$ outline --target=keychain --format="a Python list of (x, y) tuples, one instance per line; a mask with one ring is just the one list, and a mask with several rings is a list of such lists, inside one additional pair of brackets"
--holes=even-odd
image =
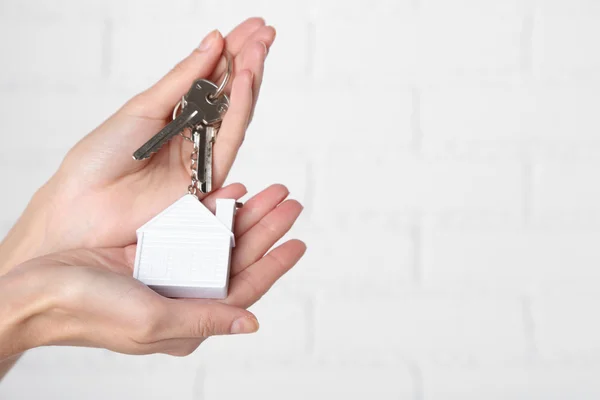
[[(137, 150), (132, 157), (137, 160), (147, 159), (178, 133), (194, 144), (191, 160), (191, 183), (188, 188), (188, 193), (137, 230), (137, 246), (134, 270), (134, 277), (165, 297), (203, 298), (214, 298), (221, 299), (227, 297), (231, 251), (235, 244), (233, 231), (234, 215), (239, 204), (233, 199), (217, 199), (215, 215), (198, 200), (197, 192), (208, 193), (212, 190), (212, 148), (217, 136), (221, 121), (229, 106), (229, 100), (224, 91), (232, 73), (232, 58), (225, 50), (227, 67), (223, 80), (219, 86), (205, 79), (199, 79), (194, 82), (188, 92), (175, 107), (172, 121)], [(192, 133), (190, 138), (182, 134), (185, 128), (190, 128)]]

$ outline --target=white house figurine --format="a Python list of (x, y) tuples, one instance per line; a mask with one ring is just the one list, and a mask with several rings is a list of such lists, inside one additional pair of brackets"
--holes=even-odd
[(214, 298), (219, 299), (227, 297), (231, 251), (234, 246), (233, 222), (236, 209), (236, 201), (232, 199), (216, 199), (216, 215), (209, 210), (193, 195), (187, 194), (137, 230), (137, 247), (134, 271), (134, 277), (147, 285), (158, 293), (167, 297), (202, 298)]

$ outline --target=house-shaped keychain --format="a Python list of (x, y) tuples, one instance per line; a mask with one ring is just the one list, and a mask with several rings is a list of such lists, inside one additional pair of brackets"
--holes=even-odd
[(206, 298), (223, 298), (227, 296), (231, 250), (234, 245), (233, 223), (237, 202), (233, 199), (216, 199), (216, 215), (207, 209), (194, 195), (187, 194), (137, 230), (137, 246), (134, 271), (134, 277), (144, 283), (157, 292), (167, 297)]

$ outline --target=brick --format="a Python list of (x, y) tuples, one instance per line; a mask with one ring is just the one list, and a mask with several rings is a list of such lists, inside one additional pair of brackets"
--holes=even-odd
[(546, 216), (554, 214), (571, 214), (580, 215), (584, 214), (588, 216), (597, 215), (600, 211), (600, 189), (597, 182), (597, 171), (600, 166), (597, 162), (584, 159), (580, 161), (574, 160), (559, 160), (542, 162), (536, 165), (533, 186), (533, 209), (536, 216)]
[(553, 144), (560, 148), (571, 143), (578, 143), (587, 146), (598, 143), (597, 133), (600, 128), (600, 118), (594, 105), (600, 100), (599, 85), (535, 85), (529, 92), (529, 97), (525, 104), (523, 123), (526, 133), (532, 140), (534, 144), (538, 146), (545, 143)]
[(305, 241), (308, 247), (307, 252), (299, 264), (286, 280), (287, 284), (312, 292), (318, 288), (325, 290), (336, 288), (351, 287), (361, 291), (376, 290), (396, 291), (400, 287), (406, 287), (414, 283), (415, 253), (415, 242), (409, 227), (387, 227), (383, 224), (369, 224), (367, 215), (360, 223), (344, 225), (332, 221), (331, 226), (320, 228), (299, 228), (294, 230), (293, 236)]
[(134, 19), (146, 20), (151, 19), (157, 22), (161, 19), (174, 18), (190, 13), (194, 0), (180, 0), (169, 2), (158, 0), (130, 0), (126, 1), (116, 0), (89, 0), (85, 2), (74, 0), (58, 0), (51, 2), (44, 2), (36, 1), (24, 2), (16, 0), (5, 0), (0, 5), (0, 15), (22, 19), (24, 14), (31, 18), (43, 20), (48, 18), (56, 20), (85, 21), (87, 24), (90, 20), (103, 21), (109, 19)]
[(588, 280), (599, 282), (600, 276), (597, 267), (600, 257), (594, 249), (598, 234), (593, 232), (540, 228), (521, 229), (513, 227), (448, 228), (432, 226), (425, 229), (423, 250), (424, 280), (426, 285), (436, 287), (460, 287), (491, 291), (511, 290), (523, 293), (543, 287), (560, 287), (568, 282), (577, 283)]
[(452, 17), (456, 15), (457, 11), (461, 12), (465, 10), (472, 13), (479, 13), (488, 15), (503, 16), (518, 16), (528, 10), (528, 1), (514, 0), (509, 0), (500, 2), (493, 0), (454, 0), (450, 2), (443, 0), (419, 0), (419, 10), (424, 13), (446, 13)]
[[(190, 15), (194, 8), (195, 0), (179, 0), (167, 2), (159, 0), (128, 0), (124, 2), (121, 0), (95, 0), (103, 4), (107, 17), (116, 20), (152, 21), (157, 26), (162, 27), (165, 20), (174, 21), (185, 16)], [(162, 29), (156, 29), (166, 34)]]
[(79, 19), (83, 18), (100, 20), (107, 15), (108, 9), (106, 6), (107, 2), (99, 0), (91, 0), (84, 3), (76, 0), (57, 0), (52, 2), (34, 1), (25, 2), (17, 0), (5, 0), (0, 5), (0, 16), (18, 19), (32, 19), (38, 20), (51, 19), (56, 20), (67, 19)]
[(534, 365), (530, 366), (514, 366), (487, 368), (473, 368), (455, 369), (434, 367), (426, 368), (423, 372), (424, 400), (450, 399), (472, 400), (479, 399), (524, 399), (597, 399), (600, 395), (600, 385), (597, 378), (599, 372), (597, 367), (577, 367), (550, 365)]
[(321, 0), (311, 3), (311, 15), (314, 17), (331, 18), (329, 17), (340, 16), (352, 18), (357, 18), (366, 17), (373, 18), (380, 15), (387, 15), (391, 14), (398, 15), (402, 13), (409, 13), (414, 11), (416, 3), (412, 0), (375, 0), (367, 2), (363, 1), (355, 1), (352, 7), (348, 7), (335, 0)]
[[(489, 162), (440, 158), (421, 158), (412, 153), (395, 152), (375, 147), (361, 149), (358, 144), (353, 148), (342, 148), (329, 151), (323, 160), (316, 163), (315, 170), (320, 171), (316, 177), (315, 202), (315, 217), (321, 217), (342, 214), (355, 218), (362, 213), (371, 211), (382, 212), (411, 211), (429, 213), (437, 213), (463, 211), (476, 212), (496, 212), (521, 210), (521, 179), (522, 169), (519, 163), (507, 161)], [(377, 199), (386, 199), (382, 202), (374, 202), (359, 196), (347, 196), (365, 184), (370, 188), (376, 188)], [(349, 172), (349, 166), (365, 164), (365, 168), (356, 168)], [(369, 154), (369, 160), (366, 166), (363, 154)], [(345, 201), (331, 201), (342, 197)]]
[[(416, 17), (413, 13), (393, 12), (386, 14), (368, 15), (351, 18), (335, 16), (315, 20), (314, 76), (317, 84), (338, 87), (359, 87), (376, 90), (378, 82), (384, 82), (388, 85), (395, 84), (404, 84), (412, 82), (415, 74), (417, 46), (417, 32)], [(390, 43), (384, 48), (377, 43)]]
[(257, 102), (252, 122), (247, 130), (243, 146), (243, 151), (247, 151), (257, 155), (264, 153), (268, 149), (277, 152), (283, 152), (288, 154), (297, 152), (309, 158), (315, 147), (314, 136), (320, 134), (315, 129), (311, 129), (303, 119), (310, 117), (315, 125), (323, 123), (325, 111), (321, 111), (321, 107), (315, 107), (315, 100), (320, 98), (322, 92), (309, 88), (298, 88), (294, 90), (283, 88), (269, 74), (265, 75), (258, 102)]
[[(32, 151), (46, 159), (54, 160), (62, 158), (65, 152), (122, 106), (126, 99), (124, 94), (108, 89), (102, 90), (76, 91), (72, 90), (63, 92), (45, 88), (47, 89), (35, 91), (32, 89), (3, 92), (0, 96), (0, 107), (7, 112), (0, 122), (0, 131), (17, 133), (27, 130), (27, 134), (13, 134), (11, 138), (11, 147), (0, 149), (0, 160), (13, 160), (17, 162), (31, 162), (22, 158), (25, 152)], [(35, 98), (37, 103), (44, 106), (36, 107), (35, 113), (25, 105), (31, 102), (31, 98)]]
[(533, 33), (533, 71), (537, 78), (547, 80), (561, 80), (565, 79), (586, 80), (590, 78), (597, 79), (600, 75), (600, 55), (597, 50), (596, 39), (600, 34), (600, 28), (597, 23), (597, 15), (582, 12), (577, 14), (570, 13), (550, 14), (542, 14), (537, 16)]
[(115, 23), (112, 32), (112, 43), (109, 68), (111, 81), (131, 88), (136, 91), (144, 90), (161, 78), (180, 61), (188, 55), (214, 27), (201, 19), (196, 21), (190, 18), (179, 21), (172, 21), (161, 24), (161, 29), (156, 29), (156, 21), (123, 21)]
[(278, 25), (282, 22), (289, 18), (295, 18), (302, 21), (307, 20), (310, 10), (309, 3), (301, 0), (295, 0), (284, 2), (276, 0), (258, 0), (251, 3), (242, 1), (222, 0), (206, 0), (196, 3), (196, 11), (209, 16), (219, 22), (229, 22), (229, 28), (232, 28), (240, 22), (249, 17), (261, 17), (265, 19), (268, 24)]
[[(339, 147), (356, 149), (361, 156), (368, 150), (382, 146), (389, 150), (399, 151), (409, 149), (414, 140), (412, 121), (414, 109), (412, 91), (406, 88), (389, 85), (384, 88), (345, 88), (334, 90), (325, 87), (314, 90), (310, 105), (311, 109), (307, 115), (312, 122), (310, 127), (324, 133), (318, 135), (319, 147)], [(306, 124), (301, 124), (304, 128), (306, 133)], [(314, 140), (315, 133), (310, 133)], [(311, 139), (310, 143), (315, 144)]]
[(268, 399), (276, 399), (283, 398), (291, 400), (314, 398), (343, 398), (348, 400), (370, 398), (387, 399), (408, 398), (413, 395), (414, 389), (412, 379), (406, 368), (393, 367), (381, 368), (335, 367), (282, 365), (269, 368), (236, 369), (228, 368), (222, 371), (208, 367), (204, 383), (204, 399), (208, 400), (219, 399), (234, 399), (242, 397)]
[(570, 359), (595, 360), (600, 352), (600, 325), (594, 315), (596, 315), (596, 305), (600, 299), (596, 291), (599, 279), (587, 280), (581, 276), (581, 282), (564, 283), (552, 291), (548, 290), (541, 293), (532, 301), (533, 313), (536, 332), (536, 341), (540, 354), (544, 357), (557, 360)]
[(316, 305), (316, 350), (320, 358), (343, 360), (386, 360), (398, 357), (444, 363), (490, 362), (520, 360), (526, 350), (521, 304), (509, 298), (461, 293), (423, 292), (398, 292), (393, 296), (379, 296), (375, 293), (349, 293), (344, 297), (329, 295), (320, 296)]
[(503, 154), (512, 149), (514, 151), (521, 147), (525, 128), (522, 121), (529, 98), (524, 88), (508, 86), (451, 86), (441, 87), (423, 88), (420, 97), (420, 122), (423, 138), (424, 146), (427, 151), (456, 148), (465, 145), (490, 148), (497, 151), (504, 150)]
[(34, 21), (10, 20), (0, 20), (0, 38), (18, 38), (18, 40), (11, 40), (7, 39), (0, 41), (0, 51), (4, 56), (0, 84), (11, 85), (18, 83), (24, 85), (33, 85), (37, 82), (49, 82), (55, 84), (69, 85), (74, 81), (92, 81), (101, 77), (103, 61), (103, 25), (99, 23), (80, 24), (73, 22)]
[(543, 15), (566, 15), (564, 14), (587, 15), (596, 14), (600, 13), (600, 3), (594, 0), (571, 0), (567, 2), (560, 0), (545, 0), (537, 2), (537, 7), (539, 8), (539, 12)]
[(520, 62), (520, 54), (521, 18), (517, 15), (496, 15), (492, 13), (484, 13), (456, 11), (448, 13), (442, 11), (426, 13), (421, 17), (417, 34), (419, 38), (417, 50), (418, 63), (417, 67), (419, 83), (437, 83), (449, 81), (478, 81), (491, 82), (512, 81), (519, 74)]
[[(131, 398), (143, 397), (150, 399), (162, 399), (174, 396), (178, 398), (192, 400), (196, 370), (188, 361), (165, 356), (140, 356), (136, 357), (113, 353), (103, 350), (62, 347), (47, 347), (29, 351), (0, 385), (0, 398), (38, 399), (42, 392), (45, 399), (64, 399), (66, 395), (76, 398), (98, 399), (126, 397)], [(32, 378), (37, 383), (31, 386)], [(172, 360), (179, 360), (176, 364)]]

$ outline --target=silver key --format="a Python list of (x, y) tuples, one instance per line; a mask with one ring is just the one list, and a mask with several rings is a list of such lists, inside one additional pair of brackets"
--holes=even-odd
[(184, 97), (185, 101), (185, 106), (179, 116), (178, 116), (138, 149), (133, 155), (134, 160), (141, 160), (149, 158), (151, 154), (155, 153), (167, 142), (186, 128), (196, 129), (194, 128), (200, 125), (209, 126), (219, 124), (224, 114), (227, 110), (229, 106), (229, 99), (224, 95), (212, 100), (211, 96), (217, 91), (217, 86), (208, 80), (198, 79), (192, 86), (188, 92)]
[(198, 147), (198, 160), (195, 166), (196, 168), (196, 174), (198, 181), (198, 187), (202, 193), (208, 193), (212, 191), (212, 171), (213, 147), (218, 131), (218, 125), (202, 127), (194, 132), (195, 136), (195, 142)]

